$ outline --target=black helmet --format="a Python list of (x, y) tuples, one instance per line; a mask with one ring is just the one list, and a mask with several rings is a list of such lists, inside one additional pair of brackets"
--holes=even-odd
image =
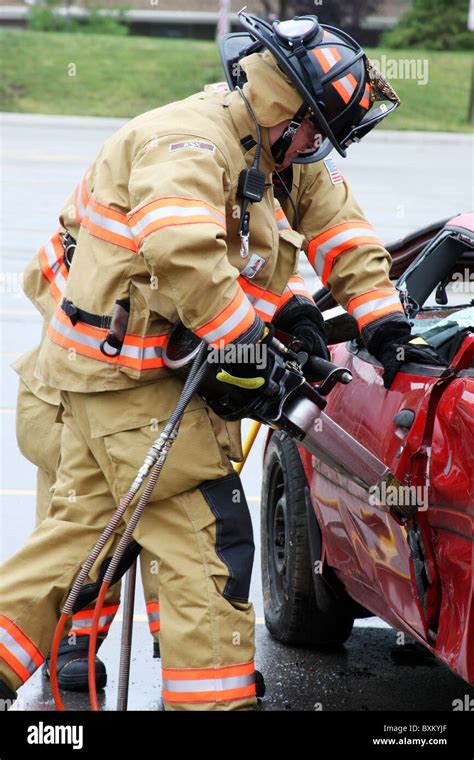
[(357, 142), (400, 104), (400, 100), (389, 84), (375, 69), (358, 43), (343, 31), (319, 23), (316, 16), (309, 15), (271, 24), (241, 11), (239, 20), (246, 31), (221, 37), (220, 48), (229, 86), (233, 89), (244, 84), (245, 74), (237, 63), (245, 56), (267, 49), (275, 58), (280, 68), (302, 96), (303, 104), (274, 148), (280, 157), (284, 155), (299, 125), (307, 115), (324, 138), (321, 146), (311, 154), (306, 153), (296, 159), (294, 163), (309, 163), (322, 159), (334, 148), (344, 157), (350, 143)]

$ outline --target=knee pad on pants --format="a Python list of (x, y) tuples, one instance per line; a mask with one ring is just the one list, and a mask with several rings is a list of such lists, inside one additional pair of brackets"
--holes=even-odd
[(250, 514), (240, 478), (236, 472), (225, 477), (204, 483), (199, 487), (216, 519), (216, 553), (229, 570), (229, 577), (226, 583), (223, 595), (227, 599), (245, 603), (248, 601), (254, 554), (253, 532)]

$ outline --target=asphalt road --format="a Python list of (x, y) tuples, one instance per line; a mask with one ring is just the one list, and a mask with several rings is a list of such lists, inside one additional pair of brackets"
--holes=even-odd
[[(9, 366), (17, 355), (35, 346), (40, 337), (41, 319), (19, 289), (19, 275), (28, 261), (56, 227), (58, 210), (93, 158), (100, 145), (121, 122), (115, 120), (4, 115), (2, 122), (3, 168), (1, 178), (1, 287), (3, 298), (0, 312), (1, 346), (1, 463), (0, 558), (2, 562), (21, 546), (34, 525), (35, 473), (33, 466), (22, 458), (15, 441), (15, 405), (17, 378)], [(270, 638), (264, 624), (258, 555), (252, 579), (251, 596), (257, 615), (257, 665), (265, 674), (269, 694), (259, 708), (263, 710), (450, 710), (454, 700), (474, 693), (467, 685), (418, 648), (396, 646), (396, 632), (374, 617), (358, 623), (346, 646), (334, 651), (312, 651), (283, 646)], [(348, 159), (336, 161), (351, 183), (360, 203), (385, 242), (389, 242), (421, 226), (473, 207), (472, 191), (473, 183), (469, 136), (381, 133), (350, 149)], [(161, 708), (159, 661), (150, 659), (152, 646), (145, 618), (145, 609), (139, 582), (135, 619), (130, 709), (152, 710)], [(253, 519), (257, 546), (259, 534), (260, 449), (258, 440), (242, 476)], [(103, 697), (103, 709), (115, 709), (120, 628), (115, 624), (101, 652), (109, 668), (109, 685)], [(39, 670), (22, 690), (16, 709), (53, 709), (49, 687)], [(85, 697), (71, 696), (67, 704), (78, 709), (88, 709)], [(316, 284), (307, 266), (302, 267), (311, 288)]]

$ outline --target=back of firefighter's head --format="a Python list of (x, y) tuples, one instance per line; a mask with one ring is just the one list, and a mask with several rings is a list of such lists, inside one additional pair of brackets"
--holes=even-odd
[(239, 62), (246, 81), (245, 90), (260, 126), (281, 130), (281, 136), (274, 142), (273, 150), (277, 163), (290, 154), (290, 144), (294, 154), (296, 130), (301, 139), (296, 147), (315, 136), (320, 135), (319, 148), (308, 151), (307, 147), (290, 158), (295, 162), (307, 163), (322, 159), (334, 148), (345, 157), (348, 145), (358, 141), (400, 104), (399, 98), (387, 82), (375, 69), (358, 43), (342, 31), (332, 27), (320, 25), (316, 16), (301, 16), (288, 21), (270, 23), (241, 12), (239, 18), (246, 32), (248, 44)]

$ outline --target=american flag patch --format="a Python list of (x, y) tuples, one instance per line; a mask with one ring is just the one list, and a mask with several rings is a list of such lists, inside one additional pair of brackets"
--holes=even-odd
[(344, 182), (343, 178), (334, 162), (331, 158), (327, 158), (329, 159), (324, 159), (324, 163), (329, 174), (331, 181), (334, 185)]

